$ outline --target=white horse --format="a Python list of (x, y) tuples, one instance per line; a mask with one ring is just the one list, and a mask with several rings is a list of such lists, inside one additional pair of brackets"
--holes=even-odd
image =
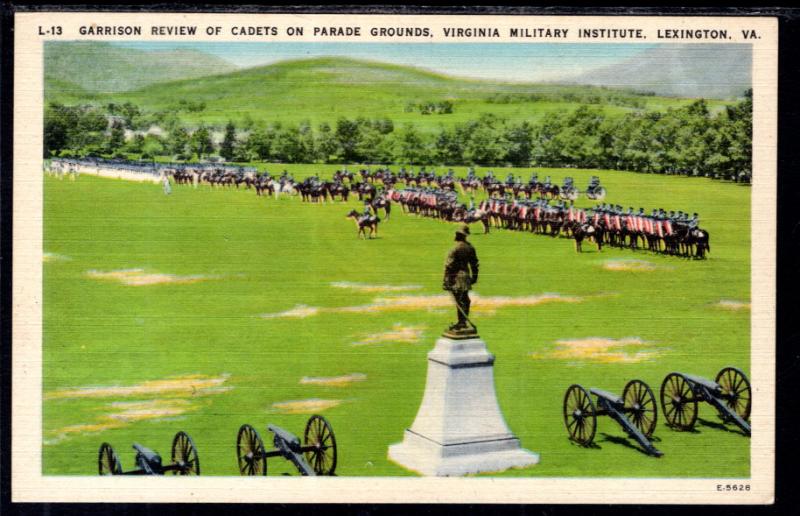
[(276, 201), (282, 193), (293, 196), (299, 194), (294, 184), (290, 182), (286, 182), (282, 183), (271, 179), (269, 185), (273, 190)]

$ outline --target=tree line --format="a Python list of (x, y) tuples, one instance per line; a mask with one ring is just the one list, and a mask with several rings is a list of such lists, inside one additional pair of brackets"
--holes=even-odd
[(203, 159), (215, 154), (234, 162), (334, 163), (370, 163), (377, 164), (571, 167), (626, 170), (648, 173), (695, 175), (750, 181), (752, 159), (752, 93), (749, 89), (742, 100), (715, 113), (711, 113), (705, 100), (700, 99), (685, 106), (664, 111), (632, 111), (620, 116), (607, 116), (599, 106), (583, 104), (576, 109), (550, 112), (537, 121), (510, 120), (489, 113), (446, 129), (422, 130), (411, 123), (398, 128), (389, 118), (340, 118), (335, 123), (261, 124), (248, 120), (239, 129), (232, 121), (222, 128), (202, 124), (192, 129), (179, 124), (146, 133), (140, 129), (149, 116), (130, 103), (100, 107), (50, 103), (45, 108), (44, 156), (95, 156), (152, 159), (165, 156), (178, 160)]

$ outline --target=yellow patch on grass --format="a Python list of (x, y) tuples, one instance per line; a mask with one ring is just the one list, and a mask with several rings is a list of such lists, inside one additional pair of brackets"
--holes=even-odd
[(66, 261), (71, 259), (68, 256), (62, 255), (56, 253), (44, 252), (43, 255), (43, 262), (48, 263), (60, 261)]
[(592, 337), (581, 339), (557, 340), (553, 348), (543, 352), (535, 352), (530, 354), (531, 358), (587, 361), (605, 363), (637, 363), (650, 360), (663, 354), (660, 350), (652, 348), (650, 342), (644, 341), (638, 337), (629, 337), (618, 339), (599, 337)]
[(154, 400), (130, 402), (114, 402), (109, 405), (117, 411), (106, 417), (128, 423), (144, 420), (178, 416), (192, 409), (196, 408), (195, 404), (185, 399), (154, 399)]
[[(409, 311), (435, 311), (441, 309), (454, 307), (454, 302), (451, 294), (439, 294), (435, 295), (406, 295), (375, 298), (372, 303), (362, 305), (338, 307), (312, 307), (304, 305), (299, 305), (287, 311), (261, 315), (262, 318), (279, 318), (306, 317), (323, 313), (375, 313)], [(471, 295), (472, 303), (471, 308), (473, 312), (491, 315), (498, 309), (506, 307), (529, 307), (552, 302), (559, 302), (576, 303), (581, 302), (584, 298), (573, 296), (564, 296), (552, 293), (524, 296), (490, 296), (484, 297), (474, 293)]]
[(351, 384), (355, 382), (365, 381), (367, 378), (367, 374), (357, 373), (352, 373), (352, 374), (330, 377), (302, 377), (299, 384), (311, 385), (315, 385), (335, 387), (343, 387)]
[(389, 342), (415, 343), (419, 341), (426, 327), (424, 326), (405, 326), (400, 323), (396, 323), (390, 330), (383, 332), (369, 334), (357, 342), (353, 343), (354, 346), (359, 346)]
[(342, 404), (342, 400), (320, 399), (307, 399), (301, 400), (272, 403), (272, 409), (277, 412), (284, 414), (315, 414)]
[(721, 300), (714, 305), (718, 308), (723, 309), (735, 311), (744, 310), (751, 310), (751, 303), (742, 301), (730, 300)]
[(281, 312), (269, 314), (264, 314), (260, 317), (269, 319), (272, 318), (304, 318), (318, 314), (321, 308), (306, 306), (308, 305), (298, 305), (291, 309)]
[(180, 416), (188, 412), (196, 410), (201, 406), (197, 403), (182, 399), (153, 399), (155, 400), (128, 402), (113, 402), (105, 405), (103, 409), (104, 413), (96, 418), (93, 422), (67, 426), (56, 429), (48, 433), (49, 437), (43, 443), (49, 445), (57, 443), (73, 435), (79, 434), (96, 433), (128, 426), (136, 422), (147, 420), (156, 420)]
[(214, 276), (198, 275), (179, 276), (179, 275), (160, 273), (149, 273), (137, 268), (112, 271), (104, 271), (90, 270), (85, 273), (87, 277), (99, 280), (107, 280), (116, 281), (127, 286), (144, 286), (164, 284), (188, 284), (218, 278)]
[(143, 382), (139, 384), (127, 386), (93, 386), (61, 390), (45, 393), (44, 399), (58, 399), (112, 397), (139, 396), (157, 394), (162, 395), (167, 394), (182, 397), (195, 396), (223, 392), (231, 388), (223, 385), (230, 375), (211, 376), (197, 374)]
[(618, 260), (608, 260), (604, 261), (602, 267), (607, 270), (614, 271), (648, 272), (657, 270), (663, 268), (649, 261), (634, 259), (620, 259)]
[(379, 292), (398, 292), (418, 290), (422, 288), (421, 286), (417, 285), (376, 285), (348, 282), (332, 282), (330, 286), (337, 288), (348, 289), (366, 293)]

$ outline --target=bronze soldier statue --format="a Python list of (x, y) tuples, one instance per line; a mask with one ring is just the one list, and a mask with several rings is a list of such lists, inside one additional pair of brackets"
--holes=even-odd
[[(468, 319), (470, 304), (469, 291), (472, 285), (476, 283), (478, 279), (479, 263), (475, 249), (466, 239), (470, 232), (468, 224), (461, 224), (455, 234), (455, 244), (448, 254), (445, 265), (443, 284), (443, 289), (452, 292), (457, 306), (458, 322), (450, 326), (449, 331), (457, 333), (475, 333), (476, 328)], [(468, 328), (467, 323), (473, 328)]]

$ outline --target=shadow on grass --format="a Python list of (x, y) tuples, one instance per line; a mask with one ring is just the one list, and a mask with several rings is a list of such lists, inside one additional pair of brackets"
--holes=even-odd
[(712, 421), (701, 418), (698, 418), (698, 423), (703, 426), (716, 429), (725, 431), (729, 433), (737, 434), (747, 436), (747, 434), (737, 427), (728, 427), (725, 423)]
[[(605, 441), (624, 446), (630, 449), (635, 450), (644, 455), (650, 456), (645, 450), (641, 448), (638, 444), (633, 442), (627, 438), (616, 436), (610, 435), (605, 433), (601, 433)], [(654, 437), (649, 440), (654, 443), (656, 442), (660, 442), (660, 439)]]
[(569, 442), (572, 446), (576, 446), (583, 449), (589, 449), (600, 450), (603, 448), (594, 442), (592, 442), (588, 444), (583, 445), (576, 442), (570, 439)]

